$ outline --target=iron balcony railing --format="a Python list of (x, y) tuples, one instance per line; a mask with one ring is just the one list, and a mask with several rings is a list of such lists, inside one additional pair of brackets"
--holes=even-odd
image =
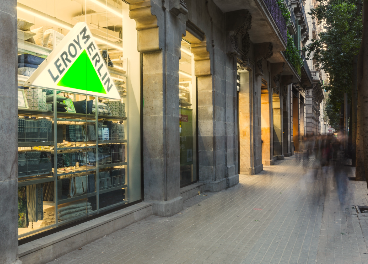
[(301, 4), (302, 13), (304, 18), (306, 31), (309, 35), (309, 27), (308, 22), (305, 11), (303, 2), (301, 0), (300, 6)]
[(286, 23), (284, 18), (278, 5), (276, 0), (263, 0), (263, 1), (271, 15), (280, 32), (282, 37), (286, 44), (287, 40), (287, 32)]
[(306, 72), (309, 79), (310, 80), (312, 81), (313, 80), (312, 77), (311, 72), (308, 65), (306, 60), (304, 58), (303, 60), (303, 66)]
[(309, 68), (309, 66), (305, 58), (305, 51), (300, 51), (300, 55), (303, 61), (303, 66), (302, 66), (304, 69), (311, 83), (313, 82), (313, 80), (311, 72)]

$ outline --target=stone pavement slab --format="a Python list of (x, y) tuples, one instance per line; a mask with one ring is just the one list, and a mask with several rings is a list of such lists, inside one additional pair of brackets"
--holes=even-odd
[(122, 229), (61, 257), (49, 263), (89, 263), (239, 263), (368, 263), (368, 254), (366, 237), (368, 241), (368, 218), (356, 212), (355, 205), (368, 205), (366, 182), (347, 181), (347, 177), (352, 175), (351, 167), (328, 168), (320, 169), (312, 159), (306, 168), (292, 157), (265, 168), (260, 174), (251, 176), (241, 175), (239, 185), (217, 193), (203, 193), (186, 201), (182, 212), (169, 218), (153, 216)]

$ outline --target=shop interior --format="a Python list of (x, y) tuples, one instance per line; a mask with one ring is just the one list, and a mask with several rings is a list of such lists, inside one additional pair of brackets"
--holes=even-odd
[[(18, 166), (19, 187), (18, 192), (18, 227), (20, 239), (60, 225), (88, 217), (109, 209), (129, 202), (128, 197), (129, 174), (128, 165), (129, 161), (128, 144), (129, 140), (127, 94), (128, 71), (126, 58), (123, 51), (123, 28), (122, 1), (82, 0), (51, 1), (47, 0), (18, 0), (18, 14)], [(26, 85), (27, 81), (60, 42), (79, 21), (87, 23), (121, 98), (115, 99), (92, 95), (85, 91), (73, 92)]]

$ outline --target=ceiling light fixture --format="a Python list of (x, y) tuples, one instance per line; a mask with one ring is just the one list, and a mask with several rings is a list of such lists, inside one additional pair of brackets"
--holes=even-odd
[[(51, 16), (41, 12), (37, 10), (27, 6), (20, 3), (17, 3), (17, 9), (24, 12), (37, 17), (43, 20), (53, 24), (60, 27), (64, 28), (70, 31), (73, 27), (73, 25)], [(123, 51), (123, 48), (120, 46), (107, 40), (100, 38), (100, 37), (93, 34), (94, 39), (97, 41), (109, 46), (118, 50)]]
[(103, 8), (107, 11), (112, 13), (121, 18), (123, 18), (121, 11), (119, 13), (119, 9), (107, 3), (105, 2), (107, 1), (95, 0), (88, 0), (93, 3), (94, 3), (99, 6)]
[(126, 70), (122, 67), (114, 65), (113, 68), (114, 68), (125, 71)]
[(27, 6), (20, 3), (17, 3), (17, 9), (29, 14), (37, 17), (48, 22), (71, 31), (72, 27), (73, 26), (60, 20), (54, 17), (48, 15), (37, 10)]
[(120, 78), (115, 77), (111, 77), (112, 79), (117, 81), (124, 82), (126, 81)]
[(193, 56), (193, 54), (183, 48), (180, 49), (180, 50), (190, 56)]
[(189, 78), (191, 78), (193, 77), (189, 74), (182, 71), (179, 71), (179, 75), (180, 74)]

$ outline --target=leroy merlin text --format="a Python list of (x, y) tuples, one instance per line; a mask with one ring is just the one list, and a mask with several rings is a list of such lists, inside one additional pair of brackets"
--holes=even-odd
[(48, 72), (54, 82), (57, 82), (60, 77), (65, 71), (68, 67), (72, 65), (71, 59), (75, 59), (79, 51), (83, 51), (85, 46), (92, 61), (97, 72), (101, 79), (101, 82), (104, 82), (105, 89), (109, 92), (113, 86), (113, 83), (107, 75), (108, 75), (107, 71), (101, 73), (104, 63), (99, 52), (96, 48), (94, 43), (91, 38), (91, 37), (87, 32), (87, 27), (84, 27), (76, 38), (68, 45), (66, 50), (61, 53), (60, 57), (55, 60), (54, 65), (56, 69), (52, 71), (48, 68)]

